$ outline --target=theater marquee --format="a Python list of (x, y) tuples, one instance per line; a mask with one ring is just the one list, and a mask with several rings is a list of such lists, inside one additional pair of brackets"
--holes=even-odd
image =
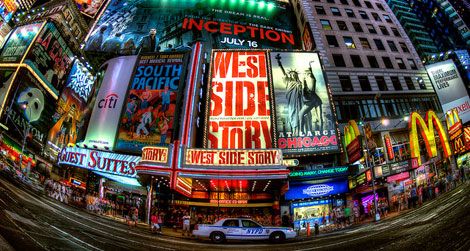
[(229, 150), (207, 149), (186, 149), (185, 156), (184, 165), (193, 167), (196, 166), (203, 166), (206, 168), (210, 168), (242, 166), (271, 167), (280, 166), (282, 165), (282, 153), (280, 149), (254, 150)]

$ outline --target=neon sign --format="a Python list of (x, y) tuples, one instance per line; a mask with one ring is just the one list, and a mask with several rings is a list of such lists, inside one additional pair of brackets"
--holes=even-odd
[(361, 135), (358, 127), (356, 122), (354, 120), (350, 120), (346, 126), (344, 128), (344, 135), (345, 139), (344, 139), (346, 147), (349, 163), (352, 163), (360, 159), (362, 156), (361, 146), (359, 136)]
[(188, 166), (242, 166), (246, 167), (247, 165), (254, 166), (278, 166), (282, 165), (282, 154), (280, 149), (254, 150), (227, 150), (205, 149), (187, 149), (185, 156), (185, 165)]
[(318, 185), (312, 185), (305, 189), (303, 189), (303, 194), (306, 194), (314, 197), (316, 196), (320, 196), (325, 195), (334, 190), (334, 187), (326, 184), (320, 184)]
[(289, 177), (306, 177), (335, 176), (346, 175), (348, 172), (348, 166), (341, 166), (339, 167), (326, 168), (320, 169), (310, 170), (298, 171), (294, 171), (290, 172)]
[(292, 183), (289, 185), (289, 189), (285, 195), (286, 200), (301, 199), (305, 199), (315, 197), (319, 197), (339, 194), (343, 193), (348, 192), (348, 180), (342, 180), (340, 181), (328, 182), (317, 184), (312, 184), (308, 182), (296, 183)]

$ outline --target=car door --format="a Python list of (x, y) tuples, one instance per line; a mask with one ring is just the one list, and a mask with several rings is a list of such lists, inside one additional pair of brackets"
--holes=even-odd
[(265, 230), (262, 226), (255, 222), (251, 220), (241, 220), (242, 225), (241, 226), (241, 232), (243, 236), (243, 239), (251, 240), (262, 239), (266, 239), (269, 237)]
[(240, 223), (238, 219), (226, 219), (222, 225), (222, 231), (225, 235), (226, 239), (239, 239), (242, 237), (241, 232)]

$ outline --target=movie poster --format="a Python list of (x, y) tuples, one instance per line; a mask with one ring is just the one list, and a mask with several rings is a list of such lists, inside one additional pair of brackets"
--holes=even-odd
[(16, 28), (10, 35), (10, 36), (3, 46), (0, 56), (0, 63), (7, 63), (5, 62), (14, 63), (19, 63), (31, 43), (41, 27), (43, 23), (35, 23), (33, 24), (26, 25)]
[(48, 22), (36, 40), (26, 59), (26, 63), (33, 66), (37, 70), (42, 73), (48, 83), (58, 90), (62, 89), (67, 77), (67, 73), (71, 66), (74, 55), (60, 34), (59, 31), (52, 22)]
[(53, 126), (48, 135), (48, 141), (53, 144), (57, 148), (62, 148), (70, 144), (76, 143), (79, 132), (83, 129), (85, 122), (84, 116), (87, 102), (93, 86), (94, 78), (88, 70), (80, 61), (76, 60), (71, 70), (67, 83), (60, 96), (55, 114), (53, 116)]
[(100, 51), (125, 55), (149, 52), (159, 52), (185, 50), (195, 41), (204, 41), (204, 47), (208, 52), (212, 49), (263, 49), (268, 48), (301, 49), (301, 40), (292, 9), (288, 1), (263, 1), (263, 4), (255, 4), (251, 1), (224, 1), (202, 0), (182, 0), (178, 1), (158, 0), (111, 0), (94, 26), (86, 42), (85, 51)]
[(269, 81), (267, 67), (267, 55), (265, 51), (214, 51), (212, 57), (211, 75), (212, 79), (209, 87), (210, 93), (208, 109), (210, 109), (207, 120), (207, 148), (222, 149), (260, 149), (272, 148), (271, 103), (269, 89)]
[(171, 142), (175, 132), (175, 124), (178, 123), (178, 106), (183, 89), (186, 57), (184, 53), (161, 53), (159, 54), (145, 54), (141, 56), (129, 88), (127, 99), (124, 106), (119, 127), (118, 138), (115, 148), (116, 150), (140, 154), (144, 146), (166, 146)]
[(278, 146), (286, 154), (322, 153), (335, 151), (339, 150), (337, 140), (335, 119), (330, 102), (326, 83), (324, 79), (319, 57), (317, 53), (299, 52), (271, 52), (271, 58), (276, 115)]

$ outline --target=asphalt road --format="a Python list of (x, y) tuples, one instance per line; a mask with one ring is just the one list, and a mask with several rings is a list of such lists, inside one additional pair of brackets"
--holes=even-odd
[(227, 243), (223, 245), (215, 245), (206, 241), (186, 240), (164, 236), (156, 236), (144, 229), (134, 229), (129, 231), (124, 224), (94, 215), (68, 206), (36, 193), (30, 191), (23, 186), (0, 177), (0, 250), (161, 250), (280, 250), (284, 251), (303, 250), (470, 250), (470, 183), (462, 185), (417, 209), (393, 218), (376, 223), (372, 223), (307, 240), (274, 245), (267, 242), (255, 243)]

